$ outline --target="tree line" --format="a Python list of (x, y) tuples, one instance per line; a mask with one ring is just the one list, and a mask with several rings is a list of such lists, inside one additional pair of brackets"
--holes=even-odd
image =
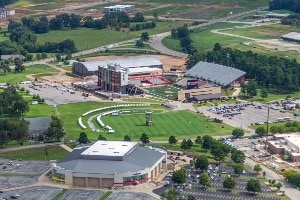
[(262, 55), (255, 53), (251, 51), (241, 51), (236, 49), (226, 48), (222, 48), (220, 44), (216, 43), (212, 51), (208, 51), (206, 54), (200, 53), (195, 53), (189, 56), (186, 64), (187, 68), (193, 67), (196, 63), (200, 61), (204, 61), (226, 65), (233, 67), (246, 72), (245, 78), (256, 80), (258, 86), (270, 89), (274, 89), (280, 92), (284, 92), (288, 93), (296, 91), (298, 89), (300, 76), (300, 64), (294, 59), (290, 59), (281, 57)]
[(288, 17), (281, 19), (281, 23), (285, 25), (298, 26), (300, 25), (300, 15), (298, 14), (292, 14), (294, 15), (289, 15)]
[(134, 31), (144, 29), (154, 28), (157, 25), (153, 22), (149, 22), (141, 24), (137, 24), (134, 26), (130, 27), (130, 22), (144, 22), (145, 19), (142, 13), (136, 13), (131, 19), (126, 12), (114, 12), (112, 13), (107, 13), (100, 19), (94, 19), (90, 16), (83, 17), (79, 15), (74, 14), (70, 14), (64, 13), (57, 15), (49, 20), (46, 16), (42, 16), (37, 20), (31, 17), (23, 17), (21, 20), (22, 25), (26, 27), (32, 31), (37, 34), (41, 34), (49, 32), (51, 30), (56, 30), (69, 28), (74, 29), (82, 27), (100, 29), (109, 28), (117, 30), (120, 30), (120, 28), (130, 28), (131, 31)]
[[(291, 121), (289, 122), (288, 122), (283, 125), (273, 125), (270, 127), (270, 131), (272, 134), (281, 133), (288, 133), (299, 132), (300, 130), (300, 122), (296, 121)], [(255, 133), (261, 136), (265, 135), (267, 134), (267, 130), (266, 130), (265, 126), (260, 126), (256, 128)]]
[(176, 28), (171, 30), (171, 37), (174, 38), (179, 39), (181, 47), (182, 47), (183, 51), (189, 54), (193, 54), (197, 52), (196, 48), (194, 47), (193, 42), (190, 37), (190, 30), (188, 28), (187, 24), (186, 24), (181, 27)]
[(291, 11), (298, 13), (300, 13), (300, 0), (271, 0), (273, 1), (269, 1), (269, 6), (270, 10), (279, 10), (283, 9)]
[(12, 4), (18, 1), (19, 0), (1, 0), (0, 3), (0, 7), (3, 7), (7, 5)]
[(15, 140), (19, 142), (18, 143), (22, 145), (23, 144), (23, 140), (28, 136), (29, 126), (29, 122), (23, 119), (17, 120), (19, 119), (3, 119), (5, 120), (0, 120), (0, 148), (1, 148), (11, 140)]
[(23, 99), (22, 95), (19, 94), (14, 86), (10, 85), (8, 85), (0, 95), (0, 115), (6, 114), (9, 115), (21, 115), (26, 112), (29, 111), (29, 106), (27, 102)]

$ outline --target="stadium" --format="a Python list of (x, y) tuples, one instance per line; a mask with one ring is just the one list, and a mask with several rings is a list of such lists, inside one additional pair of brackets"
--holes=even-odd
[(156, 178), (166, 169), (167, 153), (163, 150), (157, 148), (140, 146), (137, 142), (117, 141), (98, 141), (90, 146), (76, 148), (64, 158), (55, 164), (52, 169), (53, 180), (66, 183), (64, 184), (81, 187), (110, 188), (114, 186), (135, 185), (153, 180)]

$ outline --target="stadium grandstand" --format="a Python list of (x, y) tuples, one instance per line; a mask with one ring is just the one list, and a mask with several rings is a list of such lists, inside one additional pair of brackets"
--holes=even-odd
[(217, 84), (223, 87), (231, 86), (235, 84), (238, 84), (244, 81), (244, 78), (245, 72), (242, 71), (235, 68), (225, 66), (217, 64), (205, 62), (200, 61), (194, 66), (185, 73), (185, 76), (191, 78), (208, 81), (214, 84)]

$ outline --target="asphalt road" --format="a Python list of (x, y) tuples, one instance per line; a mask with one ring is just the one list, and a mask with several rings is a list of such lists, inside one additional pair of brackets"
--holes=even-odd
[[(164, 33), (158, 34), (153, 36), (150, 44), (153, 48), (157, 50), (163, 54), (179, 57), (186, 58), (188, 57), (188, 54), (183, 53), (171, 50), (162, 45), (162, 42), (161, 42), (163, 38), (171, 34), (171, 32), (166, 32)], [(205, 27), (214, 24), (227, 21), (235, 18), (257, 12), (257, 11), (264, 10), (268, 8), (268, 6), (264, 7), (262, 7), (248, 11), (243, 12), (227, 16), (222, 18), (210, 20), (205, 23), (203, 23), (198, 25), (187, 27), (191, 30), (198, 28)]]

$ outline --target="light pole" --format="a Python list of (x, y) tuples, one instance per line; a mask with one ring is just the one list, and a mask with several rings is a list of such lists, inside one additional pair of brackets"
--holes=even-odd
[(269, 111), (270, 107), (269, 102), (267, 108), (268, 108), (267, 115), (267, 124), (266, 122), (267, 128), (266, 127), (267, 131), (266, 129), (266, 135), (265, 148), (267, 151), (267, 146), (268, 136), (269, 126), (268, 128), (269, 122)]

